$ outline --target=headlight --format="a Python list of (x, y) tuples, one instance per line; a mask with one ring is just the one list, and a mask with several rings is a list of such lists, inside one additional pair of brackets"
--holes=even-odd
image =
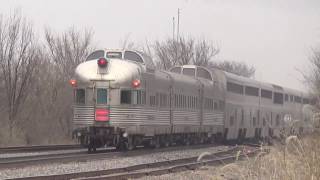
[(125, 134), (124, 132), (122, 136), (126, 138), (127, 136), (128, 138), (128, 133), (126, 131)]

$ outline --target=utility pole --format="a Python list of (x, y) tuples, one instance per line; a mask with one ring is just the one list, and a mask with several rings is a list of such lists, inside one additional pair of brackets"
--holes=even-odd
[(173, 37), (172, 35), (173, 41), (175, 38), (175, 18), (173, 16), (173, 35), (172, 33)]
[(180, 21), (179, 23), (180, 19), (180, 10), (178, 7), (178, 15), (177, 28), (177, 40), (179, 40), (179, 25)]

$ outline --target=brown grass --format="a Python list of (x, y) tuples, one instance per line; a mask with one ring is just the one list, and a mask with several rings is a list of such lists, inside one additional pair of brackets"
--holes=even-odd
[(268, 179), (291, 180), (302, 180), (306, 179), (311, 180), (315, 180), (320, 179), (320, 134), (313, 134), (307, 137), (301, 139), (295, 136), (291, 136), (287, 138), (284, 145), (279, 144), (275, 144), (271, 149), (269, 155), (262, 156), (262, 153), (258, 154), (255, 158), (247, 158), (247, 161), (241, 161), (232, 164), (226, 165), (218, 169), (217, 173), (218, 174), (211, 179), (225, 179), (226, 176), (220, 176), (223, 175), (228, 175), (228, 177), (233, 177), (232, 179), (263, 179), (270, 180)]

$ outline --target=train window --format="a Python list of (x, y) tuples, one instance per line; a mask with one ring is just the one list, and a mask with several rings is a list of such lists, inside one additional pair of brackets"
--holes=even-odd
[(137, 99), (138, 94), (137, 91), (132, 91), (131, 94), (131, 104), (138, 104), (138, 97)]
[(176, 108), (178, 105), (178, 97), (176, 93), (174, 96), (175, 103), (174, 104)]
[(204, 105), (204, 109), (211, 110), (213, 110), (213, 100), (209, 98), (205, 98), (205, 100), (203, 101), (205, 101)]
[(310, 100), (306, 98), (303, 98), (303, 104), (309, 104)]
[(218, 110), (219, 108), (218, 107), (218, 103), (216, 102), (214, 102), (214, 110)]
[(243, 94), (243, 86), (235, 83), (227, 82), (227, 91), (233, 92), (234, 93)]
[(150, 96), (150, 100), (149, 98), (150, 102), (150, 106), (156, 106), (156, 96)]
[(234, 116), (230, 116), (230, 126), (233, 126), (234, 124)]
[(121, 94), (120, 100), (121, 104), (131, 104), (131, 91), (129, 90), (123, 90), (122, 89)]
[(210, 73), (205, 69), (198, 67), (197, 70), (197, 77), (200, 77), (205, 79), (212, 80)]
[(97, 88), (97, 101), (96, 99), (97, 104), (106, 104), (107, 102), (107, 89)]
[(245, 110), (241, 109), (241, 125), (244, 125), (244, 111)]
[(183, 68), (183, 74), (185, 75), (194, 77), (195, 75), (195, 69), (193, 68)]
[(292, 95), (290, 95), (290, 102), (294, 102), (294, 96)]
[(251, 96), (259, 96), (259, 89), (255, 87), (247, 86), (245, 88), (245, 94)]
[(289, 101), (288, 100), (288, 94), (285, 94), (285, 102)]
[(253, 124), (252, 122), (253, 126), (256, 126), (256, 117), (254, 117), (252, 118)]
[(145, 104), (146, 102), (146, 93), (144, 91), (138, 90), (121, 90), (120, 101), (121, 104)]
[(261, 97), (265, 98), (272, 99), (272, 91), (266, 90), (265, 89), (261, 89)]
[(302, 102), (302, 98), (298, 96), (294, 96), (294, 101), (297, 103), (301, 103)]
[(279, 126), (280, 124), (280, 117), (279, 113), (276, 117), (276, 126)]
[(196, 103), (195, 106), (197, 110), (199, 107), (198, 98), (196, 96), (195, 101)]
[(157, 106), (158, 106), (160, 101), (159, 102), (159, 97), (160, 97), (159, 93), (156, 93), (155, 104)]
[(113, 58), (122, 59), (122, 52), (107, 52), (106, 54), (106, 58)]
[(260, 125), (260, 110), (257, 110), (257, 124)]
[(85, 104), (85, 89), (76, 89), (75, 93), (76, 93), (75, 95), (76, 99), (75, 97), (76, 104)]
[(219, 106), (220, 110), (224, 110), (225, 109), (225, 105), (224, 101), (220, 100), (219, 101)]
[(146, 94), (144, 91), (138, 90), (137, 93), (137, 104), (145, 104)]
[(194, 106), (194, 98), (195, 97), (191, 96), (191, 107), (193, 110)]
[(101, 58), (99, 57), (104, 57), (104, 51), (103, 50), (99, 50), (97, 51), (96, 51), (92, 53), (87, 57), (86, 61), (97, 59)]
[(274, 101), (273, 99), (274, 104), (283, 104), (283, 94), (282, 93), (278, 93), (274, 92)]
[(181, 72), (181, 67), (175, 67), (171, 69), (171, 73), (172, 72), (180, 74)]
[(143, 63), (143, 61), (141, 57), (136, 53), (131, 51), (125, 51), (124, 55), (124, 59), (125, 59), (137, 62)]
[(167, 105), (167, 94), (160, 93), (160, 107), (166, 107)]

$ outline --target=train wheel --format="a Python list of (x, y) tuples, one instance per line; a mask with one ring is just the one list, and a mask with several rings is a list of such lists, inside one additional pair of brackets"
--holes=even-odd
[(134, 149), (134, 148), (133, 144), (128, 142), (124, 142), (124, 144), (125, 150), (126, 150), (130, 151)]
[(155, 137), (154, 147), (156, 148), (160, 148), (160, 137), (158, 136)]
[(200, 144), (205, 144), (206, 140), (206, 137), (203, 135), (201, 135), (200, 138)]
[(96, 150), (95, 139), (92, 137), (91, 137), (89, 142), (88, 149), (88, 153), (92, 153), (96, 152)]
[(191, 144), (190, 139), (190, 137), (185, 137), (184, 141), (183, 142), (184, 145), (189, 146)]
[(166, 136), (162, 136), (160, 140), (161, 140), (161, 146), (164, 147), (169, 147), (171, 143), (170, 140), (171, 139)]

